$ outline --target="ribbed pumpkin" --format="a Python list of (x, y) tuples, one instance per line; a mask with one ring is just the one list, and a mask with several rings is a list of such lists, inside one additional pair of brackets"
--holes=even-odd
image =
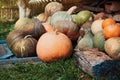
[(104, 51), (105, 37), (104, 39), (103, 31), (100, 31), (96, 33), (93, 38), (94, 47), (99, 49), (100, 51)]
[(27, 36), (26, 36), (18, 41), (13, 45), (12, 49), (11, 49), (13, 53), (14, 53), (16, 57), (23, 57), (36, 56), (36, 50), (37, 40), (31, 37), (30, 38), (28, 34)]
[(37, 54), (40, 59), (45, 62), (49, 62), (56, 61), (62, 58), (65, 58), (70, 57), (72, 50), (72, 45), (71, 41), (67, 36), (62, 33), (58, 32), (54, 31), (56, 32), (48, 32), (42, 35), (38, 41), (36, 51), (37, 49)]
[(45, 8), (45, 15), (50, 16), (52, 16), (55, 12), (63, 10), (63, 5), (61, 3), (57, 2), (51, 2), (47, 4)]
[(10, 32), (7, 37), (6, 39), (7, 43), (7, 44), (9, 47), (11, 49), (15, 43), (16, 42), (25, 37), (26, 34), (24, 34), (26, 33), (20, 30), (13, 30), (15, 31)]
[(100, 31), (102, 31), (102, 22), (105, 20), (99, 19), (97, 20), (96, 20), (92, 23), (91, 28), (92, 33), (95, 34)]
[(40, 36), (44, 33), (45, 33), (45, 29), (41, 22), (36, 18), (34, 18), (28, 23), (30, 24), (27, 24), (23, 31), (29, 35), (31, 35), (36, 39), (38, 40)]
[(105, 45), (105, 49), (106, 53), (114, 59), (116, 59), (120, 60), (120, 37), (114, 37), (112, 38), (108, 38), (110, 39), (106, 40)]
[(29, 18), (21, 18), (17, 20), (14, 27), (15, 30), (23, 30), (23, 28), (24, 28), (26, 24), (27, 24), (32, 20)]

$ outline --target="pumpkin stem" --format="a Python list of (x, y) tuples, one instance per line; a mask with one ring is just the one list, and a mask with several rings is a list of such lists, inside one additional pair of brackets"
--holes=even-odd
[(55, 29), (55, 34), (58, 35), (58, 31), (59, 30)]
[(77, 8), (77, 6), (72, 6), (72, 7), (68, 9), (67, 13), (71, 15)]

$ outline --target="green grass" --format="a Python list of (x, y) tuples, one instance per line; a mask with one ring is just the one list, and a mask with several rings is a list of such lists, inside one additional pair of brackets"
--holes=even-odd
[(11, 33), (12, 29), (13, 31), (14, 25), (13, 23), (8, 23), (6, 22), (2, 23), (4, 22), (0, 22), (0, 40), (6, 39), (6, 38), (10, 31)]
[[(14, 65), (14, 67), (8, 68), (0, 68), (0, 80), (95, 80), (95, 79), (91, 77), (87, 74), (85, 73), (79, 68), (75, 65), (75, 57), (73, 56), (70, 58), (65, 60), (65, 59), (60, 60), (56, 62), (48, 63), (43, 63), (39, 64), (41, 63), (35, 64), (31, 63), (25, 64), (21, 64), (19, 63)], [(0, 25), (0, 39), (3, 40), (1, 39), (6, 39), (7, 36), (9, 32), (13, 30), (14, 24), (7, 24), (5, 23)]]
[(1, 68), (0, 71), (0, 80), (94, 80), (94, 78), (92, 78), (88, 75), (82, 72), (75, 64), (75, 60), (74, 60), (75, 58), (73, 57), (71, 58), (65, 60), (65, 59), (60, 60), (56, 62), (48, 63), (41, 63), (35, 64), (31, 63), (25, 64), (15, 64), (15, 66), (11, 68)]

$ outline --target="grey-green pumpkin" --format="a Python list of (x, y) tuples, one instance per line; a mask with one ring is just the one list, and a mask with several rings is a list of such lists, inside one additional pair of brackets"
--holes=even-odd
[(83, 38), (79, 40), (77, 44), (76, 49), (85, 50), (91, 49), (94, 48), (93, 40), (93, 36), (91, 32), (89, 30), (89, 32), (85, 34)]
[(94, 46), (94, 47), (99, 49), (100, 51), (104, 51), (105, 37), (104, 39), (103, 31), (100, 31), (96, 33), (93, 38)]

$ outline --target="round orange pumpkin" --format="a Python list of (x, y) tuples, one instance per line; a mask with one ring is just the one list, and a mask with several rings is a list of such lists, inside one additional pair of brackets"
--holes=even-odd
[(105, 19), (102, 23), (102, 28), (104, 29), (106, 26), (111, 25), (116, 23), (112, 18), (109, 18)]
[(43, 34), (38, 41), (36, 49), (38, 57), (39, 58), (43, 61), (46, 62), (56, 61), (62, 58), (66, 58), (70, 56), (73, 48), (72, 47), (72, 43), (70, 39), (65, 35), (63, 33), (57, 32), (48, 32), (44, 34)]
[(120, 25), (116, 24), (112, 24), (114, 25), (109, 25), (104, 28), (103, 31), (104, 37), (107, 39), (112, 37), (116, 37), (120, 36)]

